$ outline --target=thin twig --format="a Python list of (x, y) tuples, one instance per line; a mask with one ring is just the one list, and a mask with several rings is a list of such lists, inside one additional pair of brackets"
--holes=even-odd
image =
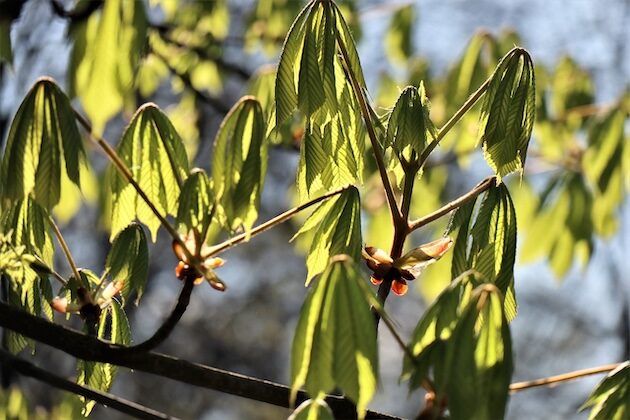
[(486, 91), (492, 79), (491, 75), (467, 100), (456, 112), (440, 129), (436, 135), (435, 139), (424, 149), (419, 159), (420, 166), (422, 167), (431, 153), (437, 146), (444, 137), (467, 112), (473, 107)]
[(155, 348), (167, 339), (183, 315), (186, 310), (190, 300), (191, 293), (194, 287), (194, 278), (187, 277), (183, 280), (184, 285), (181, 291), (176, 305), (169, 316), (152, 336), (145, 341), (136, 345), (128, 347), (124, 350), (131, 352), (144, 352), (149, 351)]
[(367, 102), (362, 88), (359, 84), (355, 74), (351, 71), (349, 54), (338, 32), (337, 34), (337, 43), (344, 59), (347, 69), (347, 74), (353, 88), (354, 94), (359, 104), (361, 113), (364, 120), (375, 158), (380, 175), (386, 194), (392, 217), (395, 223), (399, 223), (403, 219), (397, 204), (391, 183), (388, 176), (386, 167), (383, 156), (383, 152), (379, 143), (370, 115)]
[(437, 210), (423, 217), (409, 223), (409, 230), (410, 232), (420, 228), (438, 219), (474, 199), (479, 195), (496, 184), (496, 176), (490, 176), (482, 181), (475, 187), (467, 193), (454, 200)]
[(49, 214), (49, 222), (52, 229), (57, 239), (57, 240), (63, 251), (67, 261), (75, 277), (78, 282), (82, 283), (82, 279), (79, 273), (79, 271), (75, 262), (68, 246), (52, 216)]
[(253, 228), (251, 231), (242, 233), (214, 246), (210, 247), (206, 254), (202, 256), (204, 260), (209, 257), (213, 256), (253, 237), (286, 221), (301, 211), (321, 202), (336, 195), (340, 194), (353, 186), (349, 185), (337, 189), (315, 198), (309, 201), (291, 209)]
[(142, 419), (174, 419), (174, 417), (146, 407), (131, 401), (126, 400), (108, 393), (86, 387), (56, 375), (14, 355), (5, 350), (0, 350), (0, 360), (2, 364), (10, 365), (12, 370), (21, 374), (38, 380), (56, 388), (77, 394), (95, 401), (107, 407), (112, 408), (125, 414)]
[[(190, 362), (154, 352), (129, 353), (121, 346), (102, 341), (30, 314), (13, 306), (0, 302), (0, 326), (14, 331), (20, 334), (63, 351), (77, 358), (84, 360), (109, 363), (139, 371), (150, 373), (189, 384), (283, 407), (289, 408), (290, 387), (268, 381)], [(330, 395), (325, 398), (336, 418), (355, 418), (357, 408), (348, 399), (338, 396)], [(368, 410), (366, 418), (397, 418)], [(310, 397), (305, 391), (298, 391), (296, 402), (297, 405)]]
[(592, 375), (610, 372), (622, 364), (623, 363), (614, 363), (601, 366), (584, 369), (553, 376), (527, 381), (519, 382), (511, 384), (509, 388), (511, 393), (515, 393), (527, 389), (544, 386), (552, 386), (558, 383), (565, 382)]

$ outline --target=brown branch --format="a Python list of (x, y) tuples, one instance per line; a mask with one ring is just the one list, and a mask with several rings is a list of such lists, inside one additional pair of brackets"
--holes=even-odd
[(194, 287), (194, 278), (188, 277), (183, 280), (184, 285), (181, 291), (176, 305), (169, 316), (152, 336), (143, 342), (133, 346), (127, 347), (125, 350), (129, 352), (144, 352), (152, 350), (166, 340), (185, 312), (189, 303), (191, 294)]
[[(223, 392), (274, 405), (289, 408), (290, 388), (283, 385), (183, 360), (170, 356), (152, 352), (128, 352), (125, 347), (105, 342), (35, 316), (5, 303), (0, 303), (0, 325), (39, 342), (59, 349), (77, 358), (90, 361), (103, 362), (165, 377), (192, 385)], [(353, 403), (343, 397), (330, 395), (325, 398), (337, 418), (354, 418), (357, 412)], [(367, 418), (397, 418), (368, 410)], [(305, 391), (298, 391), (296, 403), (298, 404), (309, 398)]]
[(271, 228), (284, 222), (303, 210), (308, 208), (318, 203), (339, 194), (354, 186), (348, 185), (322, 195), (289, 210), (255, 227), (248, 232), (243, 233), (233, 237), (221, 243), (211, 247), (206, 254), (202, 256), (203, 260), (226, 250), (240, 243), (248, 240), (252, 237), (257, 235)]
[(510, 385), (509, 389), (511, 393), (518, 392), (527, 389), (544, 386), (552, 386), (558, 383), (565, 382), (592, 375), (606, 373), (612, 371), (623, 363), (615, 363), (597, 367), (589, 368), (575, 371), (553, 376), (527, 381), (514, 383)]
[(14, 355), (5, 350), (0, 350), (0, 364), (5, 364), (10, 366), (11, 370), (21, 374), (38, 380), (56, 388), (77, 394), (95, 401), (98, 403), (139, 419), (174, 419), (174, 417), (146, 407), (131, 401), (126, 400), (104, 392), (86, 387), (78, 384), (56, 375)]
[(439, 209), (423, 217), (409, 223), (409, 230), (410, 232), (420, 228), (442, 217), (455, 209), (460, 207), (465, 204), (474, 199), (479, 195), (496, 184), (496, 176), (490, 176), (481, 182), (469, 192), (450, 202)]

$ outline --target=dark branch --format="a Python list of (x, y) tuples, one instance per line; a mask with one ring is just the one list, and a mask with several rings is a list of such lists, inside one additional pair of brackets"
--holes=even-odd
[(143, 406), (134, 402), (117, 397), (111, 394), (89, 388), (75, 383), (36, 366), (29, 362), (13, 355), (9, 352), (4, 350), (0, 350), (0, 364), (10, 365), (12, 370), (26, 376), (36, 379), (54, 387), (77, 394), (95, 401), (98, 403), (134, 417), (141, 419), (174, 419), (174, 417), (168, 415)]
[[(54, 347), (80, 359), (108, 363), (169, 378), (192, 385), (210, 389), (282, 407), (289, 408), (290, 388), (283, 385), (179, 359), (171, 356), (150, 352), (129, 352), (127, 348), (99, 340), (62, 326), (51, 323), (44, 319), (34, 316), (8, 304), (0, 303), (0, 325), (39, 342)], [(350, 400), (337, 396), (329, 396), (325, 399), (337, 418), (356, 418), (355, 407)], [(397, 419), (395, 417), (368, 410), (367, 418)], [(303, 391), (298, 391), (296, 405), (310, 397)]]
[(186, 278), (181, 292), (176, 305), (170, 315), (155, 333), (150, 338), (143, 342), (125, 349), (127, 352), (142, 352), (149, 351), (155, 348), (168, 338), (168, 337), (183, 315), (189, 303), (191, 294), (194, 287), (194, 278)]

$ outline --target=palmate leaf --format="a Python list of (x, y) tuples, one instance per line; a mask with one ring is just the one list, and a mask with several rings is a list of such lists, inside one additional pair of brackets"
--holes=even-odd
[(119, 281), (123, 282), (123, 287), (121, 291), (121, 295), (126, 302), (130, 295), (134, 290), (136, 293), (136, 305), (142, 296), (146, 285), (148, 270), (148, 249), (146, 237), (144, 231), (140, 225), (132, 223), (118, 234), (115, 238), (106, 260), (106, 267), (113, 281)]
[(531, 58), (527, 52), (520, 48), (514, 48), (499, 63), (493, 75), (484, 98), (480, 123), (481, 143), (483, 147), (485, 159), (495, 172), (499, 180), (504, 176), (512, 172), (523, 169), (526, 157), (527, 149), (533, 126), (535, 114), (535, 84), (533, 64)]
[[(120, 304), (116, 300), (112, 300), (111, 304), (101, 315), (98, 331), (98, 338), (107, 339), (114, 343), (128, 346), (131, 342), (131, 333), (129, 323), (126, 315)], [(94, 389), (106, 392), (110, 390), (117, 372), (117, 366), (109, 364), (80, 360), (77, 367), (78, 372), (77, 379), (78, 384), (87, 386)], [(83, 397), (78, 397), (83, 405), (81, 413), (87, 417), (95, 405), (95, 401), (90, 400)]]
[(472, 223), (472, 214), (474, 207), (474, 202), (461, 207), (455, 214), (451, 228), (459, 228), (453, 252), (452, 277), (455, 278), (471, 268), (481, 274), (486, 280), (495, 284), (505, 297), (505, 309), (508, 319), (512, 320), (516, 315), (516, 302), (514, 294), (514, 278), (513, 269), (515, 262), (517, 231), (516, 216), (514, 206), (507, 188), (503, 183), (490, 188), (485, 194), (478, 212)]
[(584, 404), (580, 407), (580, 411), (592, 407), (588, 420), (620, 420), (627, 419), (630, 414), (630, 362), (626, 361), (611, 372), (598, 384)]
[(307, 259), (307, 268), (308, 272), (306, 282), (307, 287), (312, 278), (323, 271), (328, 264), (330, 257), (336, 254), (346, 254), (357, 260), (360, 258), (362, 246), (360, 212), (360, 200), (358, 191), (355, 187), (348, 190), (322, 204), (314, 211), (294, 237), (314, 229), (314, 235)]
[(70, 33), (75, 42), (71, 57), (70, 78), (73, 94), (79, 97), (84, 108), (91, 120), (96, 133), (101, 133), (109, 119), (122, 109), (124, 104), (133, 98), (132, 91), (135, 82), (136, 68), (146, 41), (147, 18), (144, 3), (130, 0), (112, 0), (106, 2), (100, 12), (93, 13), (90, 18), (73, 26)]
[(428, 143), (434, 139), (436, 134), (436, 130), (429, 116), (429, 104), (423, 83), (421, 82), (418, 88), (411, 86), (407, 87), (402, 91), (390, 116), (387, 127), (387, 146), (391, 146), (399, 157), (402, 156), (408, 161), (417, 159), (420, 155)]
[(12, 202), (23, 199), (30, 193), (39, 204), (50, 211), (60, 200), (62, 177), (66, 177), (76, 185), (80, 185), (80, 165), (86, 161), (85, 153), (69, 101), (52, 79), (42, 77), (33, 86), (21, 104), (12, 122), (3, 159), (0, 178), (2, 182), (2, 196)]
[(499, 419), (504, 417), (513, 367), (510, 329), (503, 307), (503, 295), (494, 285), (484, 284), (474, 290), (469, 302), (460, 315), (456, 326), (446, 344), (445, 363), (435, 371), (435, 381), (437, 388), (446, 394), (451, 419)]
[(215, 140), (212, 165), (212, 176), (216, 201), (221, 204), (224, 213), (227, 219), (227, 227), (231, 230), (242, 228), (249, 230), (253, 225), (258, 215), (258, 211), (267, 165), (267, 149), (265, 120), (261, 105), (255, 98), (245, 96), (229, 111), (220, 127)]
[[(182, 140), (168, 119), (156, 105), (149, 103), (139, 108), (126, 130), (117, 149), (119, 156), (130, 169), (134, 180), (139, 184), (161, 215), (176, 215), (181, 186), (189, 171), (187, 155)], [(110, 179), (111, 202), (112, 206), (111, 239), (136, 218), (148, 226), (154, 241), (160, 224), (158, 219), (132, 186), (119, 173), (112, 171)]]
[(300, 387), (304, 386), (310, 395), (315, 396), (329, 392), (336, 386), (357, 404), (357, 412), (360, 418), (365, 414), (366, 406), (376, 389), (377, 379), (377, 356), (376, 333), (369, 303), (360, 282), (364, 281), (351, 259), (347, 256), (337, 256), (331, 260), (330, 264), (315, 286), (310, 292), (302, 308), (293, 342), (291, 364), (292, 400)]

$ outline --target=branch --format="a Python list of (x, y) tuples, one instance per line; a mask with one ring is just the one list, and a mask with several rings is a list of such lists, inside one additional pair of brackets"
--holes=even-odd
[(185, 312), (189, 303), (191, 294), (194, 287), (194, 278), (186, 277), (184, 280), (184, 285), (180, 294), (176, 305), (169, 316), (152, 336), (143, 342), (133, 346), (127, 347), (125, 350), (129, 352), (143, 352), (152, 350), (166, 340)]
[[(68, 263), (77, 282), (82, 283), (82, 278), (79, 273), (77, 266), (75, 262), (68, 246), (62, 235), (60, 230), (51, 215), (49, 215), (48, 220), (51, 226), (59, 244), (63, 251)], [(54, 276), (60, 280), (61, 276)]]
[(455, 125), (476, 103), (486, 91), (492, 79), (491, 75), (468, 99), (448, 121), (439, 130), (435, 138), (423, 151), (419, 159), (419, 165), (422, 167), (431, 153), (437, 146), (444, 137)]
[(553, 376), (533, 380), (529, 381), (519, 382), (511, 384), (509, 388), (511, 393), (518, 392), (527, 389), (544, 386), (552, 386), (558, 383), (570, 381), (583, 377), (597, 374), (606, 373), (615, 369), (623, 363), (615, 363), (597, 367), (589, 368), (575, 371)]
[(344, 59), (347, 69), (347, 74), (352, 86), (355, 96), (360, 107), (361, 112), (370, 140), (381, 179), (383, 183), (392, 216), (395, 223), (399, 223), (403, 219), (397, 204), (393, 190), (387, 172), (383, 156), (383, 152), (378, 141), (372, 122), (364, 93), (356, 77), (350, 69), (350, 61), (348, 52), (338, 33), (337, 34), (337, 43)]
[[(10, 329), (25, 336), (63, 351), (77, 358), (90, 361), (109, 363), (165, 377), (192, 385), (215, 390), (282, 407), (289, 408), (290, 388), (276, 383), (186, 361), (170, 356), (152, 352), (130, 353), (124, 347), (99, 340), (63, 326), (51, 323), (42, 318), (32, 315), (5, 303), (0, 303), (0, 326)], [(355, 418), (356, 412), (354, 404), (343, 397), (330, 395), (325, 398), (337, 418)], [(367, 418), (397, 418), (368, 410)], [(305, 391), (298, 391), (296, 403), (298, 404), (309, 398)]]
[(474, 199), (479, 195), (496, 184), (496, 176), (490, 176), (481, 182), (469, 192), (452, 201), (439, 209), (423, 217), (409, 223), (409, 230), (410, 232), (420, 228), (440, 218), (455, 209), (460, 207), (465, 204)]
[(201, 257), (204, 259), (213, 256), (249, 239), (284, 222), (303, 210), (308, 208), (318, 203), (339, 194), (354, 186), (348, 185), (322, 195), (289, 210), (257, 226), (250, 231), (240, 234), (210, 248), (208, 252)]
[(0, 350), (0, 363), (9, 365), (11, 369), (25, 376), (31, 377), (52, 386), (93, 400), (104, 406), (111, 408), (131, 416), (142, 419), (174, 419), (174, 417), (165, 414), (143, 406), (134, 402), (117, 397), (111, 394), (89, 388), (78, 384), (56, 375), (14, 355), (4, 350)]

